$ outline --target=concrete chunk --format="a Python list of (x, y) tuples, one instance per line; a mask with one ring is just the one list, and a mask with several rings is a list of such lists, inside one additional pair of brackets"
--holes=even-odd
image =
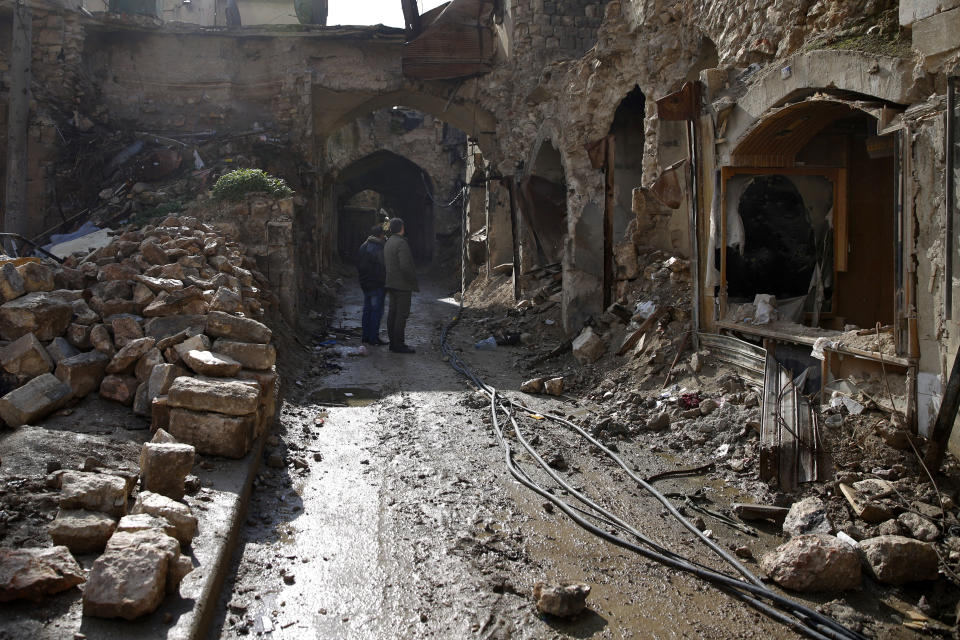
[(24, 385), (0, 398), (0, 417), (11, 427), (17, 427), (34, 422), (50, 414), (63, 406), (70, 400), (72, 393), (72, 388), (50, 373), (45, 373), (31, 380)]

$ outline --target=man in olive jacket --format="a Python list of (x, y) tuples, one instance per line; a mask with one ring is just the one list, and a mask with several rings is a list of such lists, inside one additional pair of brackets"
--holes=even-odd
[(405, 328), (410, 311), (412, 292), (419, 290), (412, 253), (405, 235), (404, 221), (398, 217), (390, 220), (391, 237), (385, 242), (384, 255), (386, 267), (386, 287), (389, 299), (389, 307), (387, 319), (387, 327), (391, 351), (399, 353), (412, 353), (416, 351), (405, 343)]

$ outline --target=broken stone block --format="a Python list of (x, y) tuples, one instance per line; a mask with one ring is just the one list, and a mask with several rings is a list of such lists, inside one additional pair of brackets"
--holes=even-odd
[(169, 429), (169, 419), (171, 408), (166, 395), (161, 395), (154, 398), (151, 402), (151, 420), (150, 431), (154, 432), (160, 429)]
[(561, 396), (564, 391), (564, 377), (556, 377), (544, 381), (544, 390), (548, 395), (555, 396)]
[(90, 339), (91, 331), (91, 326), (73, 323), (68, 326), (66, 334), (66, 339), (70, 344), (78, 349), (88, 349), (92, 347)]
[(151, 443), (160, 444), (176, 444), (179, 442), (173, 436), (163, 429), (157, 429), (150, 440)]
[(142, 417), (150, 417), (151, 413), (151, 402), (148, 396), (148, 384), (145, 382), (140, 382), (135, 392), (133, 404), (133, 411), (135, 415)]
[(136, 514), (130, 514), (122, 517), (116, 526), (116, 532), (131, 532), (142, 531), (152, 529), (159, 530), (174, 538), (176, 537), (176, 528), (170, 521), (165, 518), (156, 516), (146, 513), (140, 513)]
[(181, 442), (192, 444), (198, 453), (209, 455), (215, 455), (231, 458), (240, 458), (246, 455), (251, 448), (256, 427), (256, 414), (235, 416), (203, 411), (196, 411), (177, 407), (170, 409), (168, 431)]
[(9, 373), (20, 376), (33, 377), (52, 371), (54, 364), (46, 350), (42, 344), (33, 333), (28, 333), (0, 349), (0, 365)]
[(50, 357), (54, 366), (58, 365), (61, 360), (72, 357), (79, 354), (79, 351), (65, 339), (62, 337), (56, 337), (46, 346), (46, 350)]
[(591, 327), (586, 327), (573, 342), (572, 347), (574, 357), (582, 364), (587, 364), (597, 361), (606, 351), (606, 345), (600, 337), (596, 335)]
[(28, 262), (17, 267), (17, 271), (23, 279), (24, 288), (26, 292), (52, 291), (55, 290), (54, 271), (50, 266), (36, 262)]
[[(167, 393), (170, 406), (198, 411), (209, 411), (236, 416), (242, 416), (256, 412), (259, 402), (259, 389), (247, 382), (224, 380), (208, 381), (182, 376), (175, 379)], [(187, 442), (177, 434), (171, 430), (172, 434), (182, 441)]]
[(241, 296), (226, 287), (221, 286), (217, 289), (209, 303), (209, 307), (212, 311), (231, 312), (235, 312), (241, 309), (243, 300)]
[(159, 278), (143, 275), (136, 276), (136, 281), (149, 289), (156, 294), (163, 292), (170, 293), (183, 289), (184, 285), (183, 281), (178, 279)]
[(853, 487), (839, 482), (839, 487), (841, 492), (847, 500), (851, 508), (858, 517), (870, 523), (879, 523), (890, 519), (893, 515), (891, 510), (885, 505), (875, 500), (869, 498)]
[(108, 355), (98, 351), (91, 351), (61, 360), (58, 364), (55, 373), (57, 378), (69, 385), (75, 397), (83, 397), (98, 389), (103, 381), (106, 367), (110, 359)]
[(0, 603), (20, 599), (38, 600), (47, 595), (58, 593), (78, 585), (85, 581), (84, 572), (65, 545), (50, 548), (0, 549)]
[(833, 592), (861, 588), (861, 565), (858, 552), (851, 546), (835, 537), (824, 534), (808, 534), (798, 536), (762, 557), (761, 566), (769, 577), (782, 587), (799, 592)]
[(65, 471), (62, 475), (61, 484), (60, 507), (67, 510), (78, 509), (101, 512), (119, 517), (126, 513), (127, 501), (129, 488), (125, 479), (116, 475), (77, 471)]
[(637, 255), (637, 250), (632, 241), (615, 243), (613, 250), (613, 258), (616, 271), (615, 276), (617, 280), (631, 280), (637, 278), (640, 274), (640, 270)]
[(171, 293), (162, 293), (157, 295), (156, 299), (143, 309), (143, 317), (151, 317), (166, 316), (178, 314), (202, 314), (207, 312), (207, 306), (202, 297), (202, 291), (197, 287), (191, 286), (184, 289), (180, 289)]
[(155, 294), (150, 289), (150, 288), (143, 284), (138, 282), (134, 287), (133, 292), (133, 302), (139, 306), (144, 308), (155, 299)]
[(197, 529), (197, 518), (193, 515), (189, 506), (160, 494), (148, 491), (141, 491), (131, 512), (135, 514), (147, 514), (166, 519), (175, 527), (175, 537), (181, 544), (188, 545), (196, 535)]
[(719, 407), (718, 403), (714, 400), (709, 398), (702, 401), (701, 402), (698, 408), (701, 415), (706, 416), (710, 415), (714, 411)]
[(657, 431), (669, 428), (671, 421), (670, 414), (663, 412), (648, 420), (639, 427), (641, 430), (650, 431)]
[(121, 316), (112, 319), (113, 337), (116, 347), (121, 348), (133, 341), (144, 337), (143, 331), (139, 324), (133, 316)]
[(2, 297), (4, 303), (18, 298), (26, 293), (25, 286), (22, 277), (13, 264), (9, 262), (5, 262), (0, 268), (0, 297)]
[(32, 332), (40, 341), (49, 341), (63, 333), (71, 322), (73, 313), (71, 304), (64, 301), (52, 292), (32, 292), (0, 305), (0, 337), (6, 340), (13, 340)]
[[(161, 342), (165, 338), (176, 335), (186, 330), (192, 330), (194, 334), (203, 334), (205, 323), (205, 316), (201, 315), (176, 315), (174, 316), (168, 316), (152, 318), (146, 321), (144, 327), (145, 335), (149, 337), (153, 337)], [(168, 345), (164, 345), (161, 350), (166, 349)]]
[(276, 348), (272, 345), (241, 342), (219, 338), (213, 342), (212, 350), (229, 357), (238, 362), (246, 369), (261, 370), (266, 370), (274, 366), (276, 359)]
[(939, 559), (933, 546), (928, 543), (897, 535), (884, 535), (860, 541), (859, 547), (865, 561), (874, 577), (880, 582), (888, 584), (896, 584), (937, 579)]
[(81, 510), (60, 510), (55, 519), (49, 526), (49, 532), (54, 544), (67, 546), (72, 553), (86, 553), (102, 551), (116, 528), (117, 523), (115, 518), (100, 512)]
[(158, 365), (164, 363), (163, 357), (159, 349), (153, 347), (138, 360), (135, 366), (134, 373), (139, 382), (146, 382), (149, 378), (154, 368)]
[(148, 337), (136, 339), (129, 342), (119, 350), (108, 365), (106, 370), (108, 374), (124, 373), (132, 370), (138, 360), (154, 347), (155, 339)]
[(97, 278), (98, 282), (123, 281), (133, 280), (139, 273), (137, 270), (123, 263), (108, 263), (100, 267)]
[(205, 350), (190, 349), (180, 353), (183, 363), (198, 374), (216, 377), (231, 377), (237, 374), (241, 368), (241, 364), (228, 356)]
[(98, 617), (133, 620), (156, 610), (168, 589), (168, 574), (179, 564), (180, 550), (177, 540), (156, 529), (150, 529), (134, 532), (117, 532), (109, 541), (104, 553), (95, 561), (83, 593), (83, 614)]
[(548, 584), (539, 582), (534, 585), (533, 594), (539, 612), (561, 617), (568, 617), (576, 615), (586, 608), (586, 599), (590, 593), (591, 589), (589, 585), (581, 583), (577, 584)]
[(11, 428), (34, 422), (50, 414), (63, 406), (70, 400), (72, 393), (72, 388), (50, 373), (45, 373), (31, 380), (24, 385), (12, 391), (0, 399), (0, 416), (6, 423)]
[(205, 332), (212, 337), (218, 337), (227, 338), (243, 342), (249, 342), (265, 344), (270, 342), (273, 332), (265, 325), (253, 319), (240, 317), (219, 311), (213, 311), (207, 315)]
[(829, 534), (833, 533), (833, 526), (826, 509), (826, 505), (819, 498), (814, 496), (796, 502), (791, 506), (783, 525), (783, 532), (792, 537), (806, 534), (817, 533)]
[(90, 330), (90, 344), (97, 350), (112, 356), (116, 353), (116, 349), (109, 331), (105, 324), (95, 324)]
[(536, 394), (542, 393), (544, 390), (544, 386), (545, 378), (535, 378), (525, 381), (520, 387), (520, 391), (525, 393)]
[(103, 398), (114, 401), (127, 406), (131, 406), (135, 398), (137, 389), (139, 383), (135, 377), (131, 375), (120, 375), (112, 374), (104, 377), (101, 383), (99, 391), (99, 395)]
[(140, 246), (140, 252), (144, 259), (148, 262), (155, 265), (163, 265), (169, 262), (167, 255), (159, 246), (155, 240), (151, 238), (143, 241)]
[(152, 404), (154, 398), (160, 395), (166, 395), (174, 380), (179, 376), (186, 375), (186, 371), (182, 368), (172, 364), (162, 363), (155, 366), (154, 367), (147, 381), (148, 385), (148, 390), (147, 395)]
[(929, 520), (915, 513), (909, 512), (904, 512), (899, 515), (897, 520), (910, 534), (915, 539), (928, 542), (932, 542), (939, 538), (940, 533), (936, 524)]
[(173, 443), (167, 444), (148, 442), (143, 447), (140, 460), (141, 472), (141, 485), (144, 490), (160, 494), (178, 501), (183, 498), (185, 492), (184, 483), (187, 476), (191, 472), (195, 458), (195, 448), (191, 445), (180, 443)]

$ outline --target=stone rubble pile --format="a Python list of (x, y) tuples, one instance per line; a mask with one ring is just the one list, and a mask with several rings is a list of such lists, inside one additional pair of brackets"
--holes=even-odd
[[(10, 428), (32, 423), (71, 402), (96, 391), (101, 397), (132, 407), (135, 414), (152, 418), (153, 428), (168, 427), (179, 441), (197, 446), (200, 453), (238, 458), (246, 454), (273, 414), (276, 385), (275, 354), (271, 330), (255, 318), (277, 300), (263, 289), (269, 284), (240, 244), (226, 239), (197, 218), (168, 217), (158, 225), (121, 233), (111, 243), (84, 256), (72, 256), (56, 267), (34, 259), (7, 260), (0, 268), (0, 339), (0, 363), (15, 388), (0, 399), (0, 416)], [(167, 394), (179, 377), (173, 398)]]
[[(166, 594), (175, 592), (193, 564), (182, 552), (198, 533), (198, 521), (184, 500), (197, 454), (242, 458), (268, 428), (275, 412), (278, 382), (271, 330), (258, 319), (278, 300), (242, 244), (234, 242), (194, 217), (168, 217), (159, 224), (117, 234), (110, 243), (88, 254), (69, 256), (62, 265), (31, 258), (0, 259), (0, 375), (7, 392), (0, 399), (0, 417), (10, 429), (33, 423), (91, 394), (129, 407), (155, 435), (142, 447), (138, 471), (85, 466), (79, 470), (53, 470), (46, 485), (59, 490), (59, 511), (48, 529), (54, 548), (0, 549), (0, 601), (42, 597), (83, 583), (83, 614), (134, 619), (156, 610)], [(100, 553), (86, 577), (71, 554)]]

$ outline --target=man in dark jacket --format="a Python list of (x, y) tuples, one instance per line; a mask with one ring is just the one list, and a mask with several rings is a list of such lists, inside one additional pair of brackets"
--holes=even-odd
[(379, 330), (383, 313), (386, 274), (384, 256), (384, 231), (381, 225), (374, 225), (371, 230), (371, 234), (361, 246), (358, 252), (357, 265), (361, 287), (364, 293), (364, 302), (362, 318), (362, 341), (367, 344), (378, 345), (387, 344), (379, 339)]
[(390, 300), (387, 321), (390, 350), (399, 353), (413, 353), (416, 351), (405, 343), (405, 327), (410, 311), (412, 292), (419, 290), (412, 253), (405, 235), (405, 228), (402, 218), (393, 218), (390, 222), (391, 235), (384, 248), (384, 256), (386, 264), (386, 287)]

